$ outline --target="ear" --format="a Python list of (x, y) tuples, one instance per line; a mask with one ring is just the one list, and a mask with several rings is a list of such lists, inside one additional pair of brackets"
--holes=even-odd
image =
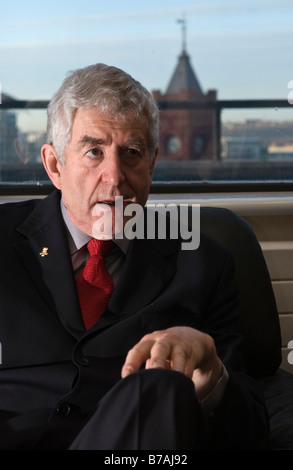
[(52, 145), (48, 144), (44, 144), (41, 149), (41, 153), (43, 164), (48, 175), (55, 187), (60, 190), (61, 189), (60, 178), (60, 168), (61, 164), (59, 161), (54, 148)]

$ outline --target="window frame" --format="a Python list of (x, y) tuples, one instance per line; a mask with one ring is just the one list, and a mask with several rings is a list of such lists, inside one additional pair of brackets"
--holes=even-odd
[[(228, 193), (269, 192), (289, 192), (293, 191), (293, 181), (273, 181), (259, 180), (244, 182), (236, 180), (232, 181), (171, 181), (154, 181), (151, 186), (150, 194), (190, 194), (208, 193), (217, 194)], [(281, 99), (263, 99), (259, 100), (253, 99), (242, 99), (240, 100), (217, 100), (213, 101), (205, 100), (201, 101), (193, 100), (158, 100), (157, 103), (160, 110), (175, 109), (188, 109), (215, 108), (216, 122), (216, 137), (219, 143), (221, 139), (221, 114), (224, 109), (281, 108), (288, 108), (293, 107), (289, 100)], [(0, 182), (0, 196), (19, 195), (47, 195), (52, 191), (53, 185), (49, 182), (30, 182), (28, 183)], [(7, 97), (1, 101), (0, 110), (10, 110), (47, 109), (50, 100), (18, 100)], [(220, 155), (217, 155), (215, 159), (219, 161)], [(216, 147), (220, 150), (220, 144)]]

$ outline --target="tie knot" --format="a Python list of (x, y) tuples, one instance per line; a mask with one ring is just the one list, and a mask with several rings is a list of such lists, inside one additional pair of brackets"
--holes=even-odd
[(87, 246), (90, 256), (98, 255), (99, 256), (105, 257), (111, 249), (115, 246), (113, 241), (111, 240), (102, 240), (92, 239), (87, 245)]

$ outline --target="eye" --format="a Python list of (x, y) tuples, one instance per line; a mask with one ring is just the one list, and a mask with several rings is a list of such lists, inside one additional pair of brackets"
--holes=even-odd
[(127, 152), (129, 156), (139, 156), (141, 154), (140, 150), (139, 150), (135, 148), (127, 148), (126, 151)]
[(142, 153), (139, 149), (132, 147), (126, 147), (122, 149), (121, 156), (123, 160), (126, 165), (132, 167), (136, 165), (140, 162), (142, 154)]
[(95, 159), (101, 156), (102, 155), (102, 151), (98, 148), (94, 148), (92, 149), (87, 152), (86, 151), (86, 156), (90, 157), (91, 159)]
[(141, 149), (137, 147), (131, 147), (133, 146), (129, 147), (122, 148), (122, 154), (123, 158), (127, 160), (128, 162), (132, 162), (133, 163), (140, 159), (143, 153)]

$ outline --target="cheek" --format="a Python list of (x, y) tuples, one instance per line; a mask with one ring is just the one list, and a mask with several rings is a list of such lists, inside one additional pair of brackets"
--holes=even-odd
[(64, 201), (69, 206), (81, 207), (88, 199), (87, 194), (89, 191), (89, 185), (86, 178), (71, 169), (70, 171), (67, 170), (62, 172), (60, 180), (61, 186), (62, 197)]
[(148, 195), (149, 190), (151, 182), (151, 178), (149, 168), (147, 167), (148, 168), (138, 169), (135, 171), (130, 172), (127, 179), (129, 184), (135, 192), (138, 197), (142, 198), (146, 198)]
[(60, 176), (61, 186), (67, 191), (77, 196), (79, 192), (85, 192), (87, 188), (90, 188), (91, 182), (90, 173), (81, 168), (73, 166), (64, 166), (62, 172), (60, 172)]

